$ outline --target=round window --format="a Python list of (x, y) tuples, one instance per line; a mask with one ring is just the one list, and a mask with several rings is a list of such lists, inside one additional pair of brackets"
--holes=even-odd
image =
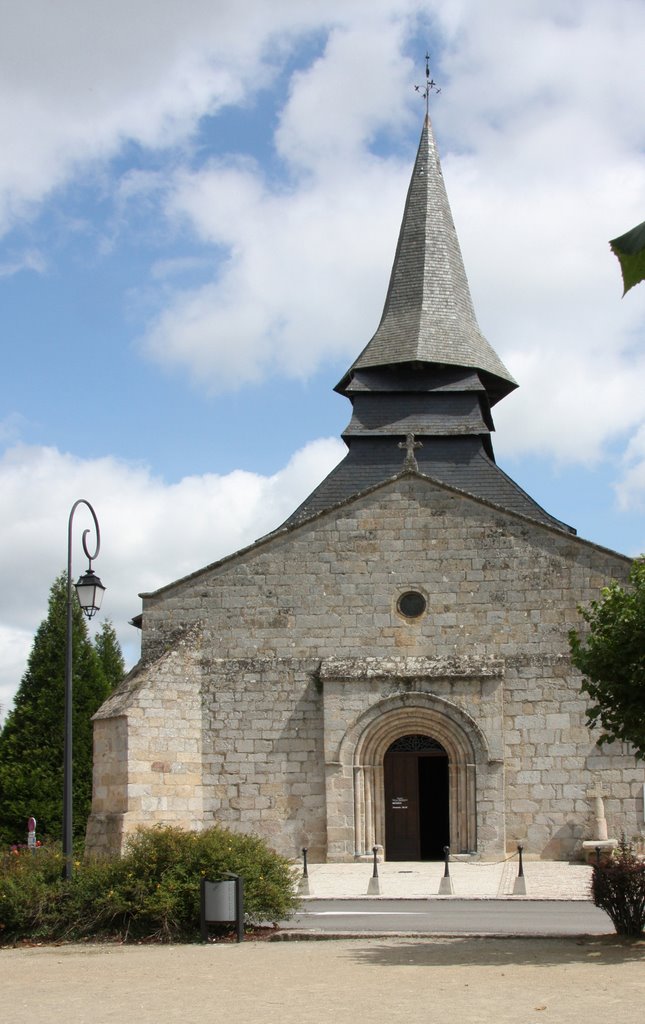
[(409, 591), (402, 594), (399, 598), (397, 604), (397, 608), (400, 613), (407, 618), (417, 618), (424, 614), (428, 605), (425, 597), (420, 592), (414, 591)]

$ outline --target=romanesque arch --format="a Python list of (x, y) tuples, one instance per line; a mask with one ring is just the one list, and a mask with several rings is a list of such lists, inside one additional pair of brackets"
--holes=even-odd
[(383, 767), (386, 752), (392, 743), (408, 734), (424, 734), (436, 740), (447, 752), (449, 769), (450, 845), (454, 853), (472, 852), (477, 849), (477, 817), (476, 798), (477, 766), (486, 764), (488, 757), (485, 741), (475, 722), (455, 705), (432, 694), (407, 694), (381, 701), (364, 714), (346, 734), (340, 750), (341, 762), (350, 763), (353, 781), (354, 856), (363, 856), (370, 853), (374, 845), (385, 846), (385, 793)]

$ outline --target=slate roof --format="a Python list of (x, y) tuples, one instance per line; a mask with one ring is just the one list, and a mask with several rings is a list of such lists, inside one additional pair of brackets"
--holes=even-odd
[(446, 192), (430, 118), (426, 116), (406, 202), (398, 243), (381, 321), (376, 332), (336, 389), (344, 394), (353, 372), (360, 368), (419, 362), (473, 368), (481, 372), (487, 386), (492, 405), (518, 385), (482, 334), (477, 323), (461, 253)]
[(435, 394), (431, 404), (425, 394), (382, 394), (378, 402), (371, 401), (371, 396), (358, 395), (354, 398), (352, 419), (342, 435), (346, 441), (354, 436), (376, 434), (406, 434), (410, 431), (416, 435), (442, 435), (484, 433), (488, 430), (477, 394)]
[(423, 364), (415, 364), (396, 368), (361, 370), (354, 371), (345, 389), (348, 396), (361, 392), (397, 392), (424, 391), (428, 392), (451, 391), (471, 391), (484, 392), (485, 388), (476, 372), (460, 368), (459, 369), (427, 367)]
[[(496, 505), (574, 535), (576, 530), (551, 516), (516, 483), (498, 467), (486, 452), (480, 438), (475, 437), (424, 438), (421, 448), (415, 450), (419, 473)], [(403, 470), (405, 453), (394, 440), (370, 437), (354, 441), (347, 455), (342, 461), (283, 524), (288, 527), (296, 525), (306, 519), (398, 474)]]
[[(407, 198), (382, 319), (374, 336), (335, 389), (352, 402), (352, 417), (343, 434), (349, 453), (283, 525), (293, 526), (403, 472), (406, 434), (415, 436), (414, 456), (419, 473), (468, 494), (572, 534), (576, 531), (548, 514), (496, 465), (490, 435), (494, 428), (490, 408), (518, 385), (482, 334), (477, 323), (444, 183), (430, 120), (426, 116)], [(414, 471), (414, 461), (405, 467)]]

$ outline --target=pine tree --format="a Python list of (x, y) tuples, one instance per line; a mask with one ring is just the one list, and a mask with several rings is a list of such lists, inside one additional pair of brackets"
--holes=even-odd
[(114, 690), (122, 680), (125, 674), (125, 665), (116, 632), (111, 621), (106, 619), (97, 633), (94, 640), (94, 647), (97, 652), (109, 690)]
[[(65, 649), (66, 643), (66, 574), (62, 573), (55, 581), (50, 591), (48, 614), (37, 630), (27, 666), (12, 708), (0, 733), (0, 842), (25, 841), (27, 818), (32, 814), (38, 821), (38, 835), (57, 840), (62, 832)], [(91, 803), (92, 781), (92, 716), (112, 689), (113, 675), (108, 682), (102, 660), (113, 667), (117, 661), (112, 628), (106, 624), (102, 631), (104, 636), (97, 648), (89, 641), (85, 617), (75, 599), (73, 605), (73, 818), (75, 837), (83, 837)]]

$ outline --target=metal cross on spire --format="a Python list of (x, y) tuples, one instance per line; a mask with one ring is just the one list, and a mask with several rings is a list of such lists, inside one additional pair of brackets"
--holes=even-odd
[(426, 116), (429, 114), (429, 99), (430, 93), (434, 91), (437, 95), (442, 91), (440, 89), (430, 75), (430, 54), (426, 51), (425, 58), (425, 74), (426, 82), (423, 91), (421, 86), (415, 84), (415, 91), (420, 92), (426, 104)]
[(415, 433), (407, 433), (405, 442), (398, 442), (398, 448), (406, 450), (406, 456), (404, 462), (404, 469), (410, 469), (418, 471), (418, 464), (413, 450), (423, 447), (422, 443), (415, 440)]

